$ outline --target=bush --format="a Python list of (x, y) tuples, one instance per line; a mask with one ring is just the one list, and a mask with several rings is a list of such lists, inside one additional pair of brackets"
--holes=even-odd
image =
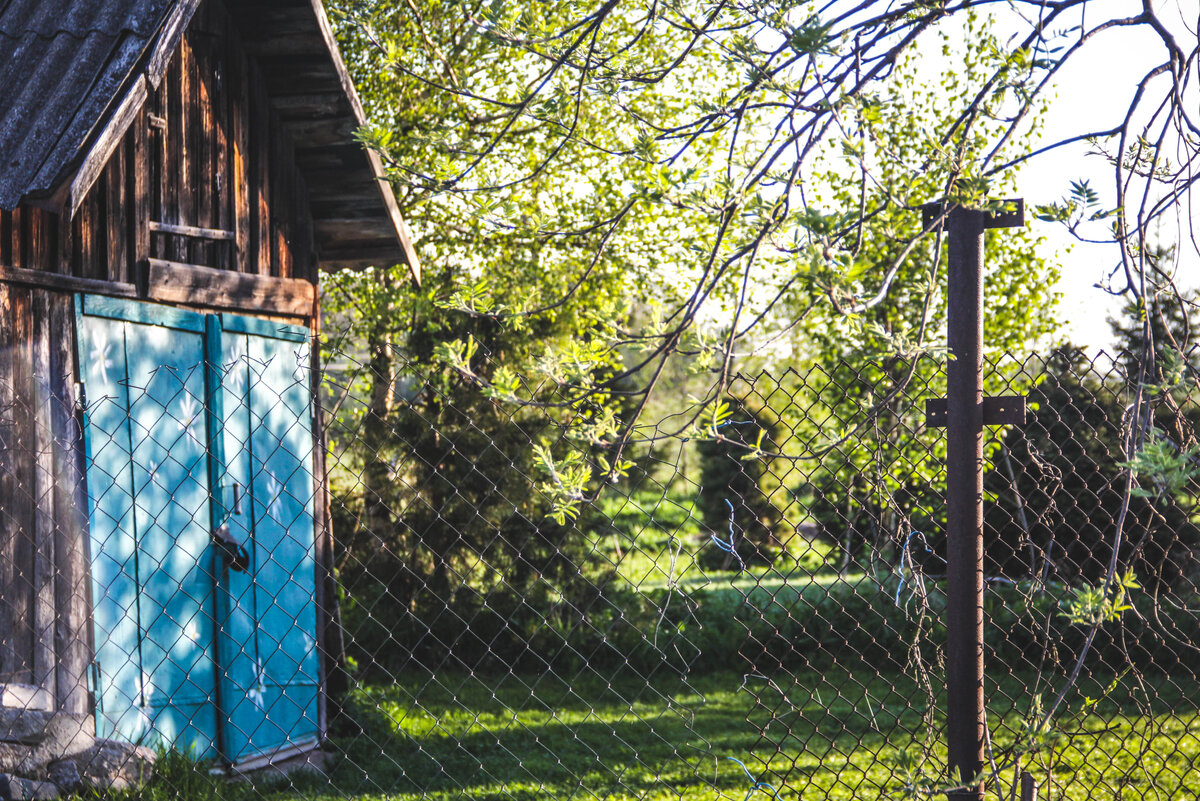
[[(715, 575), (702, 576), (706, 586), (693, 586), (691, 558), (685, 551), (673, 584), (660, 577), (634, 584), (615, 576), (578, 584), (573, 595), (545, 586), (522, 598), (509, 591), (488, 594), (462, 589), (443, 613), (430, 619), (407, 612), (387, 590), (386, 581), (361, 582), (354, 596), (342, 602), (350, 655), (364, 671), (382, 670), (387, 675), (417, 666), (434, 669), (450, 666), (484, 672), (574, 670), (689, 671), (732, 667), (731, 655), (755, 672), (859, 667), (871, 670), (903, 670), (915, 656), (934, 664), (944, 643), (945, 580), (915, 582), (908, 571), (868, 575), (821, 574), (799, 567), (787, 573), (772, 569), (758, 576), (726, 574), (729, 583), (717, 584)], [(1080, 586), (1051, 581), (1041, 585), (1024, 579), (989, 581), (985, 595), (988, 670), (1071, 669), (1087, 635), (1088, 627), (1071, 622), (1067, 612)], [(1088, 664), (1102, 663), (1113, 671), (1130, 664), (1149, 670), (1173, 671), (1200, 661), (1200, 621), (1194, 590), (1188, 602), (1169, 603), (1152, 588), (1130, 591), (1130, 608), (1101, 625)], [(643, 561), (653, 567), (653, 554)]]

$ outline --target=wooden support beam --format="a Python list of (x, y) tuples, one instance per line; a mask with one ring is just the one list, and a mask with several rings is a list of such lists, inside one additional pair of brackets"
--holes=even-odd
[(147, 297), (153, 300), (180, 303), (204, 307), (256, 312), (303, 318), (312, 316), (316, 297), (315, 285), (307, 280), (255, 275), (155, 259), (147, 259)]
[(74, 342), (75, 309), (73, 297), (57, 293), (50, 298), (50, 328), (52, 343), (50, 370), (55, 435), (59, 443), (54, 452), (55, 578), (56, 707), (61, 712), (79, 719), (89, 719), (91, 696), (88, 687), (89, 670), (92, 663), (88, 535), (88, 503), (85, 483), (86, 459), (83, 435), (76, 412)]
[(218, 241), (236, 241), (237, 237), (235, 232), (226, 230), (193, 226), (171, 224), (160, 222), (150, 221), (148, 225), (150, 232), (155, 233)]
[(137, 117), (147, 98), (148, 92), (147, 82), (143, 76), (139, 75), (102, 132), (93, 144), (79, 169), (75, 173), (67, 189), (65, 216), (68, 221), (72, 218), (124, 138), (126, 132)]
[(11, 284), (71, 292), (78, 292), (128, 298), (137, 298), (138, 294), (134, 283), (129, 283), (99, 280), (13, 267), (0, 267), (0, 284)]
[(360, 269), (368, 267), (386, 267), (403, 263), (402, 253), (397, 247), (389, 246), (376, 248), (362, 247), (340, 250), (328, 253), (323, 250), (318, 251), (318, 263), (321, 269), (331, 271), (342, 269)]
[[(20, 655), (24, 644), (22, 636), (26, 623), (18, 615), (27, 610), (10, 600), (20, 597), (17, 591), (23, 589), (20, 582), (15, 553), (20, 534), (21, 522), (14, 514), (14, 501), (18, 500), (18, 461), (17, 450), (20, 443), (17, 415), (20, 406), (18, 393), (12, 377), (17, 367), (17, 340), (14, 334), (12, 308), (15, 294), (10, 286), (0, 282), (0, 374), (6, 377), (0, 381), (0, 497), (5, 498), (5, 514), (0, 515), (0, 588), (6, 602), (0, 605), (0, 682), (10, 682), (30, 679), (20, 670), (23, 661)], [(0, 683), (0, 702), (2, 704), (4, 684)]]
[[(983, 228), (988, 229), (1014, 227), (1023, 227), (1025, 223), (1025, 207), (1023, 198), (1012, 198), (997, 202), (995, 208), (984, 210), (983, 215)], [(933, 230), (938, 223), (948, 219), (949, 213), (945, 204), (937, 202), (922, 205), (922, 225), (927, 230)], [(951, 212), (955, 207), (950, 207)]]
[[(57, 695), (57, 669), (55, 582), (56, 563), (55, 548), (55, 459), (58, 442), (54, 429), (54, 399), (50, 376), (52, 340), (49, 292), (37, 291), (31, 294), (32, 313), (30, 391), (34, 472), (32, 476), (33, 502), (33, 607), (32, 611), (33, 639), (33, 684), (53, 696)], [(56, 339), (61, 332), (53, 332)]]
[(174, 5), (158, 36), (158, 42), (149, 60), (146, 73), (152, 86), (157, 89), (162, 78), (192, 17), (200, 4), (200, 0), (184, 0)]
[(7, 449), (13, 452), (11, 467), (15, 480), (5, 496), (5, 512), (0, 523), (4, 527), (3, 552), (6, 557), (2, 591), (6, 606), (11, 610), (11, 630), (0, 634), (11, 649), (8, 654), (11, 660), (3, 669), (3, 681), (32, 685), (36, 683), (33, 660), (35, 615), (34, 572), (34, 518), (36, 513), (34, 481), (35, 465), (34, 418), (30, 391), (33, 384), (32, 322), (31, 291), (21, 288), (8, 291), (8, 326), (11, 330), (12, 358), (9, 374), (12, 390), (12, 412), (4, 420), (10, 430), (5, 432)]
[(1033, 776), (1028, 772), (1023, 772), (1021, 776), (1021, 801), (1038, 801), (1038, 785)]

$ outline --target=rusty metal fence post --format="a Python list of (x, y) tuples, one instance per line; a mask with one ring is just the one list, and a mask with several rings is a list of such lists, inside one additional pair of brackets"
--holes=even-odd
[[(948, 215), (949, 242), (947, 336), (951, 358), (947, 371), (947, 738), (951, 781), (971, 785), (982, 772), (984, 756), (983, 623), (983, 515), (982, 490), (983, 473), (982, 404), (983, 261), (984, 212), (956, 207)], [(951, 799), (983, 799), (982, 781), (950, 794)]]
[[(950, 359), (947, 369), (947, 397), (944, 404), (947, 433), (947, 640), (946, 651), (947, 731), (949, 780), (962, 786), (947, 794), (954, 801), (982, 801), (986, 718), (984, 691), (983, 615), (984, 591), (983, 514), (983, 425), (1010, 421), (1011, 413), (1025, 414), (1019, 399), (995, 399), (999, 403), (985, 403), (982, 371), (984, 230), (1023, 225), (1023, 203), (1016, 201), (1016, 211), (994, 213), (955, 205), (945, 212), (941, 204), (930, 204), (923, 209), (926, 229), (943, 217), (948, 241), (947, 337)], [(931, 422), (942, 422), (940, 417), (931, 413)]]

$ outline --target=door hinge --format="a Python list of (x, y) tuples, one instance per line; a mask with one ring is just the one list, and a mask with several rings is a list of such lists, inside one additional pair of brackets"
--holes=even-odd
[(103, 717), (103, 699), (102, 672), (99, 660), (93, 660), (90, 666), (91, 692), (95, 719), (97, 726), (97, 732), (100, 731), (99, 724)]

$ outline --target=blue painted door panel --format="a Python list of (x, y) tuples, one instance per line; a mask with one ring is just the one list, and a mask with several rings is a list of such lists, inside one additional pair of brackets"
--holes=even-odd
[(252, 393), (253, 448), (255, 472), (255, 526), (259, 558), (256, 566), (259, 593), (260, 635), (259, 648), (266, 683), (273, 697), (270, 718), (282, 729), (303, 736), (316, 735), (318, 727), (315, 691), (318, 680), (315, 626), (314, 489), (311, 419), (310, 363), (307, 344), (249, 336), (250, 351), (262, 366), (259, 393)]
[(253, 743), (263, 713), (257, 702), (258, 672), (256, 668), (258, 619), (255, 568), (256, 551), (249, 494), (252, 480), (250, 445), (250, 419), (247, 395), (250, 382), (250, 364), (247, 357), (245, 338), (222, 332), (220, 339), (220, 360), (222, 403), (222, 446), (225, 462), (225, 497), (229, 502), (228, 535), (247, 550), (250, 560), (249, 570), (242, 572), (225, 570), (223, 577), (228, 601), (220, 652), (222, 656), (222, 693), (226, 704), (222, 720), (227, 757), (233, 762), (254, 752)]
[(140, 722), (137, 709), (141, 700), (136, 545), (133, 523), (133, 492), (125, 356), (124, 323), (100, 318), (80, 318), (78, 337), (83, 381), (89, 393), (86, 445), (87, 449), (91, 566), (96, 663), (99, 667), (97, 709), (98, 736), (109, 737), (134, 734)]
[(212, 554), (210, 550), (204, 390), (204, 351), (202, 337), (196, 332), (85, 315), (80, 320), (80, 342), (89, 401), (87, 430), (93, 590), (100, 697), (98, 707), (100, 727), (105, 734), (143, 743), (180, 743), (199, 756), (213, 756), (216, 732)]
[(263, 668), (272, 685), (315, 684), (318, 678), (313, 626), (296, 624), (315, 620), (315, 563), (313, 551), (313, 518), (314, 488), (308, 353), (307, 343), (283, 343), (259, 337), (248, 337), (252, 363), (261, 368), (251, 398), (255, 531), (258, 559), (256, 567), (260, 597), (259, 611), (262, 631), (268, 633)]
[[(168, 743), (186, 742), (200, 755), (210, 755), (215, 745), (215, 650), (213, 553), (211, 549), (203, 336), (194, 332), (126, 322), (128, 380), (134, 485), (134, 523), (138, 538), (139, 612), (141, 635), (142, 699), (156, 734)], [(166, 710), (188, 710), (189, 714), (161, 714)]]
[(230, 579), (230, 614), (224, 689), (230, 713), (226, 722), (226, 745), (234, 761), (281, 747), (318, 734), (316, 691), (317, 678), (313, 499), (314, 489), (308, 349), (306, 342), (238, 332), (240, 318), (225, 318), (222, 351), (227, 480), (246, 490), (240, 514), (231, 516), (231, 533), (248, 548), (252, 570)]
[[(96, 646), (101, 675), (97, 714), (101, 734), (141, 742), (171, 744), (203, 757), (219, 755), (233, 763), (319, 734), (314, 551), (314, 491), (309, 354), (305, 330), (242, 317), (200, 315), (141, 304), (84, 297), (79, 318), (80, 354), (88, 400), (86, 432)], [(216, 529), (249, 553), (248, 571), (232, 571), (211, 542)]]

